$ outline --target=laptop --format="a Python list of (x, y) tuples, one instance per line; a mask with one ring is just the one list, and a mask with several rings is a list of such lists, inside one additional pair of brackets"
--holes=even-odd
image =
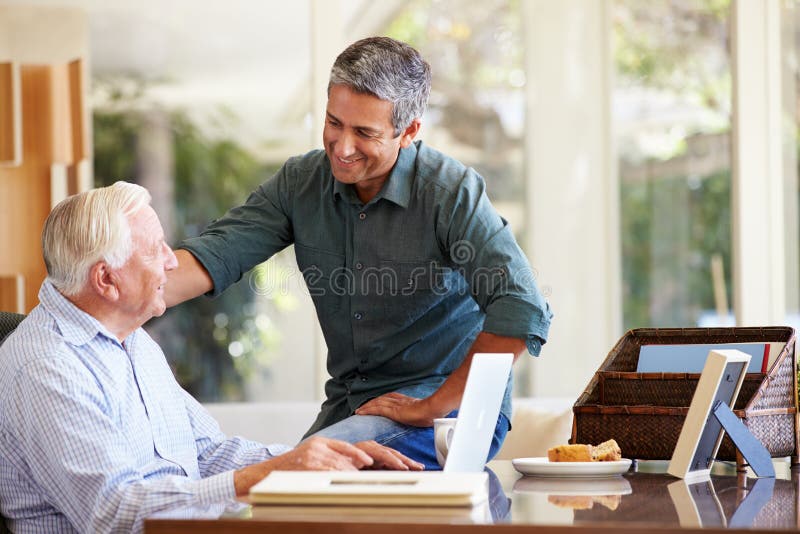
[(488, 476), (484, 469), (513, 362), (513, 354), (485, 354), (473, 355), (473, 357), (443, 472), (358, 471), (352, 472), (318, 471), (274, 471), (250, 489), (250, 499), (253, 503), (291, 505), (355, 505), (432, 506), (474, 506), (488, 499)]
[(474, 355), (471, 365), (443, 472), (482, 472), (488, 455), (513, 361), (513, 354), (504, 354), (479, 353)]

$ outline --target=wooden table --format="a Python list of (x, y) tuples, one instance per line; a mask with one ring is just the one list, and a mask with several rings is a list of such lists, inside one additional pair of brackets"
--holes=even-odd
[(237, 503), (223, 511), (224, 504), (217, 508), (182, 510), (145, 521), (146, 534), (184, 533), (197, 534), (225, 532), (245, 533), (258, 532), (339, 534), (381, 534), (488, 533), (513, 534), (525, 532), (556, 534), (579, 532), (602, 534), (623, 531), (653, 532), (657, 534), (747, 530), (751, 532), (785, 530), (797, 530), (800, 525), (798, 517), (798, 473), (791, 470), (788, 461), (775, 460), (777, 479), (756, 479), (736, 474), (734, 465), (716, 462), (710, 483), (688, 486), (682, 481), (665, 474), (667, 462), (639, 462), (635, 470), (620, 477), (588, 480), (550, 479), (520, 476), (508, 461), (490, 462), (491, 499), (485, 506), (473, 509), (405, 509), (350, 507), (295, 507), (251, 506)]

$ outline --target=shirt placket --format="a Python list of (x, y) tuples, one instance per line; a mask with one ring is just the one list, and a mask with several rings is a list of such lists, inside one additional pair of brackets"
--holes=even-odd
[(152, 429), (153, 444), (160, 457), (181, 467), (189, 478), (198, 479), (199, 475), (196, 459), (185, 454), (192, 448), (182, 450), (178, 442), (185, 436), (179, 432), (183, 429), (172, 428), (168, 425), (165, 410), (174, 410), (179, 408), (175, 406), (168, 406), (167, 399), (163, 397), (158, 388), (154, 389), (150, 387), (155, 378), (149, 371), (148, 366), (141, 363), (147, 359), (146, 355), (142, 353), (140, 342), (133, 341), (125, 348), (130, 361), (133, 377), (138, 389)]
[(351, 304), (350, 308), (351, 312), (350, 320), (353, 339), (353, 367), (357, 370), (348, 385), (348, 394), (354, 391), (362, 391), (368, 388), (370, 377), (365, 367), (368, 363), (366, 347), (366, 330), (369, 324), (378, 319), (374, 306), (370, 306), (368, 291), (369, 287), (365, 287), (363, 274), (371, 265), (372, 260), (368, 257), (369, 245), (369, 225), (374, 223), (373, 217), (374, 211), (368, 206), (354, 205), (350, 250), (352, 254), (348, 261), (348, 268), (352, 271), (353, 290), (350, 296)]

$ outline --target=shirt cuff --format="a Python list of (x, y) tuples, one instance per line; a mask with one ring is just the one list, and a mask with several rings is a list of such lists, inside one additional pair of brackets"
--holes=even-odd
[(549, 307), (544, 310), (527, 301), (514, 297), (506, 297), (496, 301), (489, 306), (483, 326), (483, 331), (502, 336), (511, 337), (525, 340), (527, 349), (532, 355), (536, 356), (540, 354), (542, 346), (546, 340), (552, 315), (549, 311)]
[(265, 447), (270, 457), (275, 457), (290, 451), (293, 450), (293, 447), (283, 444), (269, 444), (265, 446)]
[(230, 470), (225, 472), (202, 479), (198, 481), (197, 499), (204, 504), (214, 503), (222, 501), (232, 500), (236, 498), (236, 494), (234, 482), (234, 471)]
[(526, 346), (529, 353), (534, 356), (539, 356), (542, 348), (543, 340), (538, 337), (534, 335), (529, 335), (526, 340)]
[(201, 237), (187, 238), (179, 244), (177, 248), (185, 250), (192, 254), (197, 261), (201, 264), (208, 274), (212, 281), (213, 287), (206, 295), (213, 298), (219, 295), (230, 285), (239, 280), (229, 270), (224, 258), (215, 253), (214, 250), (207, 246)]

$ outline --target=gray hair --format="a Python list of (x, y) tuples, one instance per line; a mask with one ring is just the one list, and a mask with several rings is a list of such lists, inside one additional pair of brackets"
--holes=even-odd
[(42, 237), (43, 254), (49, 281), (66, 296), (75, 295), (84, 288), (91, 268), (97, 261), (105, 261), (113, 268), (119, 268), (129, 259), (133, 251), (133, 246), (128, 218), (150, 204), (151, 197), (147, 190), (139, 185), (119, 181), (110, 186), (94, 189), (66, 198), (55, 206), (45, 221)]
[(415, 118), (421, 118), (425, 110), (431, 89), (431, 73), (429, 65), (416, 50), (407, 44), (388, 37), (371, 37), (354, 42), (338, 56), (332, 68), (328, 88), (329, 93), (332, 86), (339, 84), (344, 85), (356, 92), (369, 94), (393, 104), (392, 119), (395, 136), (400, 135), (411, 123)]

